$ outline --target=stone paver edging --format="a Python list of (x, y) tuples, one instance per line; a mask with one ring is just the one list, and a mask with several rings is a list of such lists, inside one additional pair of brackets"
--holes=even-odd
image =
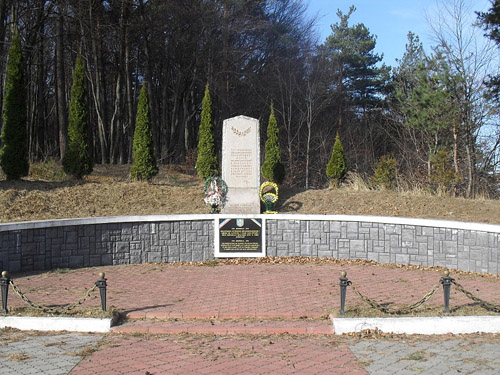
[(174, 320), (162, 321), (141, 320), (137, 321), (131, 321), (119, 326), (112, 327), (111, 331), (118, 333), (171, 334), (199, 334), (232, 335), (248, 334), (259, 335), (284, 334), (303, 335), (327, 335), (333, 333), (333, 328), (331, 324), (328, 320)]

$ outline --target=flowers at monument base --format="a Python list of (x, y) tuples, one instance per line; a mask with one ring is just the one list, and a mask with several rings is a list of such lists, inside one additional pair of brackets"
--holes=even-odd
[(277, 213), (276, 211), (272, 211), (274, 205), (278, 199), (278, 187), (276, 183), (267, 181), (261, 185), (259, 193), (260, 199), (264, 203), (266, 210), (264, 213), (268, 214), (273, 213)]
[(216, 213), (224, 206), (226, 198), (227, 192), (227, 186), (223, 179), (217, 176), (212, 176), (207, 179), (204, 186), (204, 192), (206, 195), (204, 202), (212, 207), (211, 213)]

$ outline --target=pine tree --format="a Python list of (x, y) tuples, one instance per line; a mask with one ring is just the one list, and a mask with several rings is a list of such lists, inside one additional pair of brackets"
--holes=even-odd
[(271, 110), (267, 130), (267, 138), (265, 146), (265, 160), (262, 166), (262, 175), (269, 181), (281, 184), (285, 177), (285, 170), (281, 161), (279, 139), (279, 130), (275, 116), (273, 106), (271, 103)]
[(150, 180), (158, 173), (158, 168), (156, 163), (156, 159), (154, 155), (153, 138), (151, 127), (151, 120), (149, 104), (146, 87), (144, 83), (140, 91), (136, 120), (136, 126), (133, 141), (133, 153), (132, 157), (133, 161), (130, 173), (132, 179), (141, 181)]
[(21, 47), (21, 41), (19, 33), (16, 31), (13, 36), (12, 43), (8, 56), (8, 62), (5, 89), (3, 121), (1, 136), (4, 145), (0, 151), (0, 164), (8, 180), (14, 179), (18, 179), (27, 175), (29, 171), (26, 128), (27, 124), (27, 114), (26, 93), (25, 89), (23, 59)]
[(383, 96), (379, 94), (384, 91), (388, 81), (390, 68), (381, 63), (383, 56), (375, 54), (376, 38), (363, 23), (349, 25), (349, 19), (356, 9), (352, 5), (346, 14), (338, 9), (337, 14), (339, 21), (331, 26), (332, 34), (328, 36), (323, 45), (327, 57), (335, 73), (333, 77), (336, 81), (336, 101), (338, 108), (338, 125), (340, 133), (342, 133), (349, 112), (355, 112), (360, 109), (364, 112), (379, 106)]
[[(491, 8), (486, 12), (482, 12), (478, 13), (480, 23), (487, 32), (487, 36), (494, 41), (498, 48), (500, 45), (500, 2), (496, 1), (492, 1)], [(486, 82), (492, 93), (494, 97), (497, 101), (500, 101), (500, 75), (497, 74), (493, 76), (489, 75), (489, 78)]]
[(201, 120), (199, 131), (198, 151), (196, 166), (198, 175), (202, 180), (206, 180), (207, 178), (218, 174), (218, 162), (215, 150), (215, 145), (213, 133), (211, 102), (209, 87), (207, 83), (202, 103)]
[(73, 75), (73, 85), (71, 89), (71, 93), (68, 122), (68, 146), (62, 162), (65, 173), (79, 179), (93, 171), (93, 160), (89, 152), (88, 135), (88, 120), (89, 116), (88, 111), (86, 86), (85, 81), (85, 69), (82, 57), (79, 54), (76, 59)]
[(330, 181), (331, 186), (338, 187), (344, 178), (347, 173), (347, 163), (342, 144), (340, 140), (339, 134), (337, 133), (334, 145), (332, 151), (331, 157), (327, 166), (326, 170), (326, 174)]

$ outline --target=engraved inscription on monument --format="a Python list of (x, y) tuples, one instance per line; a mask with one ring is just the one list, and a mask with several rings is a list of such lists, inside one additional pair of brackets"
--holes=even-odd
[(263, 232), (263, 219), (235, 218), (218, 219), (216, 239), (215, 257), (254, 257), (265, 256), (265, 252), (263, 242), (264, 237)]
[(252, 158), (252, 149), (231, 149), (230, 168), (230, 175), (233, 177), (240, 177), (245, 178), (252, 174), (253, 170), (252, 169), (253, 165)]

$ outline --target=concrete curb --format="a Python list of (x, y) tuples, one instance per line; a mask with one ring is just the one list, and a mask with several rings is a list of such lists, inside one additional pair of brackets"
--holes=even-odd
[(168, 334), (177, 333), (245, 334), (276, 334), (280, 333), (301, 334), (334, 334), (339, 335), (358, 332), (365, 330), (378, 330), (385, 333), (433, 335), (446, 334), (500, 333), (500, 316), (451, 316), (429, 317), (367, 318), (338, 318), (331, 315), (332, 327), (305, 327), (285, 326), (274, 327), (270, 323), (260, 327), (249, 325), (250, 327), (234, 325), (230, 327), (206, 327), (202, 324), (178, 327), (172, 326), (165, 327), (160, 323), (153, 323), (138, 327), (118, 326), (111, 329), (112, 319), (57, 317), (20, 317), (14, 316), (0, 317), (0, 328), (15, 328), (21, 330), (48, 331), (60, 331), (98, 333), (104, 333), (112, 331), (119, 332), (143, 332)]
[(7, 317), (0, 317), (0, 328), (6, 328), (4, 327), (15, 328), (21, 330), (50, 331), (88, 332), (97, 332), (104, 333), (110, 331), (112, 320), (111, 318), (100, 319), (96, 318), (83, 318), (61, 317), (25, 317), (9, 316)]
[(339, 318), (330, 316), (333, 326), (335, 334), (339, 335), (347, 333), (359, 332), (363, 330), (379, 330), (386, 333), (403, 334), (418, 334), (427, 335), (452, 333), (453, 334), (490, 333), (500, 333), (500, 316), (452, 316), (430, 317), (367, 318)]

